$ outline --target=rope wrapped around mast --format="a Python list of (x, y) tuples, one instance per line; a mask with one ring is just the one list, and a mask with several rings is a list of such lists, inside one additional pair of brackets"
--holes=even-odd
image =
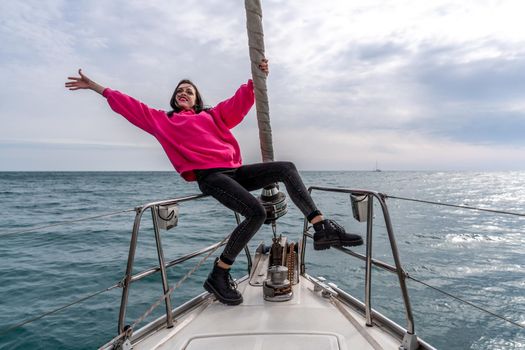
[[(266, 74), (258, 67), (264, 57), (265, 59), (264, 36), (262, 22), (262, 9), (260, 0), (245, 0), (246, 20), (252, 77), (254, 87), (261, 153), (263, 162), (270, 162), (274, 161), (274, 156), (269, 111), (269, 106), (266, 81)], [(274, 235), (276, 235), (276, 220), (287, 213), (286, 195), (278, 189), (277, 184), (271, 184), (263, 189), (261, 196), (259, 198), (266, 211), (266, 224), (272, 224)]]
[(245, 5), (247, 24), (248, 41), (251, 64), (252, 79), (254, 83), (254, 87), (256, 103), (256, 108), (259, 133), (260, 145), (263, 162), (269, 162), (274, 160), (272, 137), (269, 112), (269, 105), (267, 93), (266, 76), (258, 67), (262, 59), (265, 58), (264, 40), (264, 36), (262, 24), (262, 9), (260, 0), (245, 0)]

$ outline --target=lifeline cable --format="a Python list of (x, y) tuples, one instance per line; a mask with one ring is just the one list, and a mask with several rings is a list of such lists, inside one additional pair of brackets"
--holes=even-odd
[(90, 220), (100, 218), (113, 216), (118, 215), (123, 213), (135, 211), (135, 209), (127, 209), (122, 211), (112, 212), (108, 213), (94, 216), (81, 218), (79, 219), (69, 220), (47, 225), (34, 227), (29, 229), (25, 229), (23, 230), (0, 233), (0, 237), (11, 235), (27, 233), (37, 231), (43, 229), (59, 226), (67, 224), (73, 223)]
[(173, 292), (181, 286), (183, 282), (193, 274), (210, 256), (230, 238), (231, 234), (226, 235), (220, 243), (213, 249), (202, 259), (185, 275), (173, 286), (165, 293), (159, 297), (159, 299), (150, 306), (143, 315), (142, 315), (133, 322), (130, 327), (133, 330), (136, 325), (140, 323), (156, 309), (162, 302), (164, 300), (170, 296)]
[[(521, 328), (525, 328), (525, 326), (504, 316), (502, 316), (481, 306), (475, 304), (452, 294), (437, 287), (433, 286), (414, 277), (410, 275), (405, 271), (403, 269), (403, 275), (407, 278), (415, 282), (423, 285), (450, 297), (462, 303), (466, 304), (475, 308), (492, 316), (496, 317), (509, 323), (513, 325)], [(352, 254), (356, 254), (352, 250), (344, 247), (334, 247), (335, 249), (346, 253), (358, 258), (360, 257)], [(373, 262), (372, 267), (392, 273), (396, 273), (395, 269), (389, 269), (379, 265)], [(309, 238), (314, 236), (312, 234), (308, 233)]]
[(502, 214), (512, 215), (516, 216), (525, 217), (525, 213), (519, 213), (511, 212), (500, 210), (484, 208), (475, 207), (471, 206), (460, 205), (445, 203), (423, 200), (409, 198), (403, 197), (393, 196), (385, 194), (385, 198), (390, 198), (402, 200), (415, 202), (428, 204), (432, 204), (451, 207), (474, 210), (489, 212), (493, 213)]
[(11, 326), (1, 331), (0, 330), (0, 335), (2, 335), (28, 324), (47, 316), (55, 313), (74, 305), (89, 299), (93, 297), (116, 288), (120, 286), (120, 282), (105, 289), (96, 292), (89, 295), (67, 304), (34, 317)]
[[(525, 214), (521, 213), (511, 212), (500, 210), (484, 208), (480, 208), (471, 206), (460, 205), (445, 203), (402, 197), (395, 196), (385, 195), (386, 198), (390, 198), (421, 203), (429, 204), (473, 210), (488, 212), (498, 214), (503, 214), (516, 216), (525, 217)], [(525, 326), (507, 318), (482, 307), (476, 305), (468, 301), (453, 295), (445, 291), (438, 288), (427, 283), (417, 279), (407, 274), (407, 278), (419, 283), (450, 297), (456, 300), (466, 304), (479, 310), (501, 319), (505, 321), (521, 328), (525, 328)]]
[[(18, 323), (0, 331), (0, 335), (3, 335), (21, 327), (45, 317), (63, 310), (67, 308), (87, 300), (101, 294), (122, 286), (122, 281), (120, 281), (115, 284), (107, 288), (98, 291), (52, 310)], [(166, 294), (162, 295), (159, 302), (155, 303), (140, 317), (132, 323), (132, 327), (141, 322), (146, 317), (170, 294), (176, 289), (200, 267), (209, 257), (212, 254), (231, 236), (227, 235), (223, 240), (200, 261), (196, 265), (196, 266), (180, 279), (176, 285), (169, 290)], [(122, 337), (122, 333), (120, 335), (116, 337)]]
[[(482, 208), (470, 206), (461, 205), (446, 203), (417, 199), (405, 197), (396, 196), (385, 194), (383, 194), (385, 198), (389, 198), (426, 204), (431, 204), (441, 206), (451, 207), (471, 210), (482, 211), (497, 214), (513, 215), (514, 216), (525, 217), (525, 213), (520, 213), (512, 212), (501, 210), (486, 208)], [(379, 224), (374, 224), (375, 226), (385, 228), (387, 227)]]
[(407, 274), (406, 277), (416, 282), (426, 286), (441, 293), (450, 297), (456, 300), (466, 304), (491, 315), (521, 328), (525, 328), (525, 325), (520, 324), (515, 321), (509, 319), (477, 305), (473, 303), (463, 299), (441, 289), (419, 280)]

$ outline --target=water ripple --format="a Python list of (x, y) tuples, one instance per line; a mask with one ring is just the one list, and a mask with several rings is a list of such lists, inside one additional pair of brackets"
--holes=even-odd
[[(441, 207), (389, 199), (388, 203), (403, 265), (410, 275), (434, 286), (487, 307), (518, 322), (525, 323), (524, 270), (523, 255), (525, 219), (455, 208)], [(34, 233), (1, 237), (0, 329), (83, 296), (113, 285), (124, 274), (134, 213), (46, 229)], [(0, 233), (128, 208), (155, 200), (198, 193), (197, 187), (180, 179), (173, 173), (0, 173), (0, 207), (4, 215), (0, 220)], [(384, 172), (371, 174), (360, 172), (303, 172), (305, 183), (372, 189), (394, 195), (447, 203), (525, 212), (525, 172), (484, 173), (480, 172)], [(408, 281), (418, 334), (439, 349), (523, 349), (525, 342), (523, 331), (412, 281)], [(121, 291), (115, 290), (17, 330), (0, 338), (0, 349), (70, 349), (74, 343), (93, 349), (114, 337)], [(161, 232), (166, 259), (172, 259), (221, 239), (235, 227), (233, 214), (211, 199), (196, 201), (194, 206), (182, 205), (179, 226), (173, 230)], [(322, 275), (360, 298), (364, 297), (364, 263), (333, 251), (317, 252), (307, 246), (308, 272), (315, 276)], [(396, 275), (374, 269), (373, 306), (404, 326), (405, 322)], [(352, 218), (349, 197), (313, 191), (313, 197), (325, 215), (336, 219), (350, 231), (365, 234), (366, 227)], [(161, 293), (158, 275), (132, 285), (129, 318), (137, 317)], [(157, 265), (153, 235), (148, 213), (142, 226), (136, 257), (135, 271)], [(393, 264), (389, 245), (379, 209), (375, 207), (374, 227), (374, 258)], [(303, 217), (289, 200), (289, 213), (279, 220), (278, 230), (297, 242), (302, 231)], [(202, 291), (202, 283), (212, 263), (208, 263), (186, 282), (187, 288), (175, 294), (174, 303), (179, 304), (191, 296)], [(249, 244), (252, 251), (260, 241), (270, 242), (273, 232), (265, 225)], [(192, 260), (169, 271), (170, 281), (177, 281), (196, 261)], [(240, 256), (233, 270), (235, 277), (246, 273), (245, 257)], [(364, 247), (356, 247), (356, 252), (365, 253)]]

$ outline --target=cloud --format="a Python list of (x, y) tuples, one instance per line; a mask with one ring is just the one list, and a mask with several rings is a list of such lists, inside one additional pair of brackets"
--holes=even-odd
[[(437, 98), (455, 101), (480, 102), (505, 102), (524, 96), (520, 93), (525, 89), (525, 52), (521, 58), (507, 57), (498, 57), (478, 59), (471, 62), (440, 62), (432, 58), (432, 53), (423, 55), (418, 59), (419, 67), (415, 67), (418, 81), (429, 90), (428, 92)], [(449, 47), (447, 51), (449, 55), (454, 54), (455, 49)], [(490, 43), (488, 47), (497, 47), (498, 43)]]
[(2, 44), (0, 48), (0, 62), (4, 67), (12, 65), (17, 66), (23, 66), (27, 69), (38, 68), (43, 65), (54, 66), (62, 63), (69, 57), (77, 57), (75, 45), (75, 32), (66, 17), (64, 10), (67, 6), (67, 2), (61, 1), (42, 1), (31, 0), (20, 2), (1, 2), (0, 7), (0, 40)]
[[(276, 158), (281, 160), (286, 159), (293, 160), (300, 169), (307, 170), (327, 169), (332, 170), (354, 170), (373, 169), (377, 160), (381, 169), (388, 170), (509, 170), (514, 169), (525, 161), (525, 146), (502, 146), (467, 144), (460, 142), (434, 137), (416, 132), (400, 133), (393, 131), (373, 131), (354, 133), (330, 130), (322, 130), (315, 128), (305, 128), (301, 129), (278, 131), (274, 134), (275, 152)], [(246, 161), (258, 161), (258, 150), (253, 147), (244, 147)], [(240, 137), (241, 143), (249, 144), (248, 137)], [(324, 156), (312, 158), (312, 154), (321, 154)]]
[[(302, 118), (293, 116), (301, 113), (305, 120), (328, 129), (362, 132), (387, 129), (395, 130), (401, 134), (413, 131), (469, 144), (474, 143), (519, 145), (523, 143), (522, 128), (524, 116), (521, 101), (523, 97), (524, 66), (523, 35), (514, 31), (520, 21), (514, 12), (523, 6), (518, 3), (479, 3), (465, 2), (460, 5), (447, 1), (428, 3), (405, 1), (393, 3), (373, 2), (365, 6), (348, 3), (347, 7), (335, 6), (331, 10), (313, 9), (300, 5), (294, 9), (300, 13), (295, 26), (299, 28), (304, 37), (288, 46), (289, 74), (288, 84), (296, 96), (291, 103), (281, 105), (290, 125)], [(298, 43), (307, 41), (303, 48)]]
[[(368, 169), (370, 158), (377, 158), (384, 164), (399, 164), (399, 168), (460, 168), (468, 163), (479, 168), (495, 166), (510, 167), (510, 162), (497, 162), (495, 152), (501, 152), (503, 160), (523, 147), (524, 114), (525, 36), (520, 19), (525, 6), (521, 1), (431, 1), (404, 0), (393, 2), (375, 0), (364, 3), (345, 1), (322, 2), (310, 0), (295, 2), (270, 0), (263, 3), (266, 52), (270, 59), (272, 72), (268, 81), (271, 115), (277, 148), (287, 157), (298, 158), (304, 168), (354, 168), (355, 164)], [(94, 80), (138, 98), (154, 108), (166, 109), (174, 86), (179, 79), (187, 77), (198, 83), (207, 103), (212, 105), (230, 96), (250, 75), (243, 3), (216, 0), (88, 1), (29, 1), (0, 3), (0, 74), (4, 84), (0, 91), (0, 140), (34, 140), (24, 145), (51, 149), (61, 142), (88, 154), (97, 145), (108, 145), (106, 157), (121, 152), (109, 145), (146, 145), (142, 157), (150, 159), (156, 141), (114, 114), (100, 97), (85, 91), (69, 92), (63, 88), (64, 77), (74, 74), (80, 66)], [(235, 131), (240, 139), (247, 160), (259, 161), (253, 111)], [(54, 152), (49, 167), (61, 159)], [(40, 152), (39, 164), (45, 164), (45, 153)], [(2, 167), (7, 170), (12, 163), (3, 160)], [(165, 167), (164, 158), (154, 166)], [(429, 161), (438, 155), (439, 162)]]

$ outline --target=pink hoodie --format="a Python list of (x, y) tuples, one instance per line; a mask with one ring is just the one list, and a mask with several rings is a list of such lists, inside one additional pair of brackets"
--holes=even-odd
[(153, 135), (161, 144), (172, 164), (185, 180), (192, 181), (196, 179), (193, 170), (199, 169), (222, 168), (235, 168), (241, 166), (242, 162), (239, 145), (230, 130), (241, 122), (254, 103), (253, 83), (250, 79), (247, 84), (243, 84), (232, 97), (220, 103), (208, 111), (203, 111), (197, 114), (192, 111), (183, 111), (168, 117), (165, 111), (153, 109), (137, 100), (117, 91), (106, 88), (103, 92), (111, 108), (136, 126)]

